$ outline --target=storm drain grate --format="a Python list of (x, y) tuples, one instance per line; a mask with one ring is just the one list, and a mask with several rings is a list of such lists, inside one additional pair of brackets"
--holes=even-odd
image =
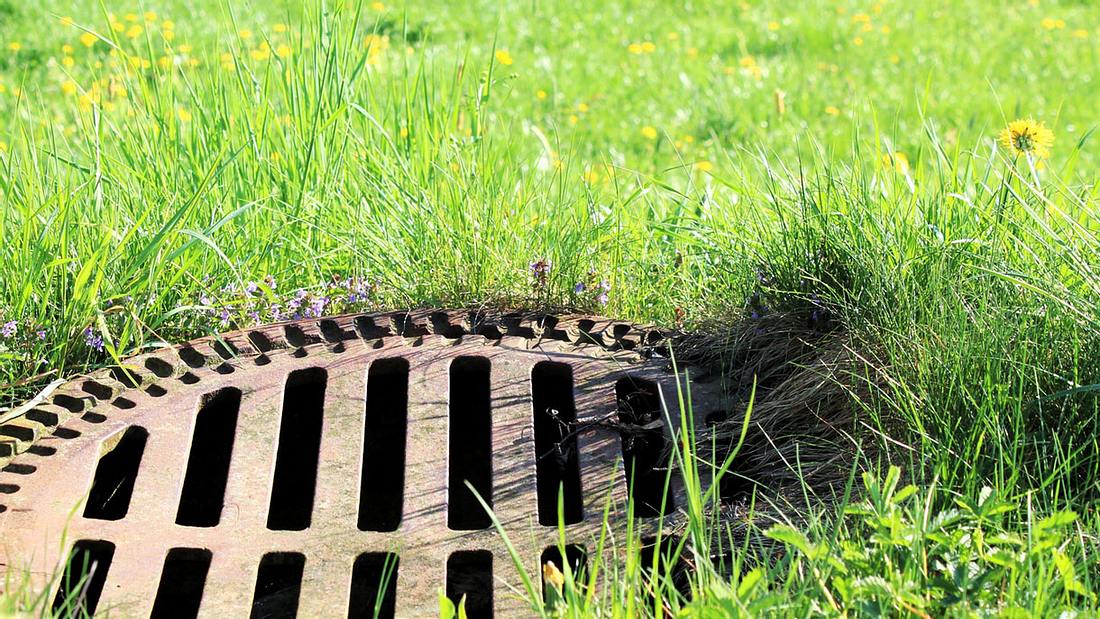
[[(206, 339), (128, 360), (123, 366), (66, 384), (20, 419), (0, 427), (7, 462), (0, 475), (0, 531), (7, 568), (29, 570), (46, 586), (55, 565), (69, 565), (69, 575), (51, 583), (55, 610), (75, 606), (120, 616), (216, 616), (293, 617), (428, 616), (437, 612), (439, 590), (456, 599), (466, 596), (470, 617), (513, 614), (521, 608), (506, 584), (519, 585), (518, 574), (467, 480), (493, 509), (518, 548), (527, 551), (527, 570), (536, 575), (545, 559), (583, 567), (610, 497), (613, 526), (625, 526), (625, 497), (634, 496), (642, 532), (676, 508), (679, 489), (675, 481), (666, 493), (667, 444), (676, 429), (661, 424), (660, 393), (675, 394), (668, 361), (659, 354), (661, 333), (603, 319), (453, 311), (362, 315), (275, 325)], [(692, 385), (694, 402), (713, 407), (719, 397), (704, 385)], [(565, 558), (557, 547), (558, 488), (568, 545)]]

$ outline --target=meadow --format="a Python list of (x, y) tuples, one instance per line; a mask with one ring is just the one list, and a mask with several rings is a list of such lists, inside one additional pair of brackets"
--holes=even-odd
[[(862, 425), (882, 445), (852, 471), (847, 493), (782, 523), (759, 524), (771, 551), (744, 545), (721, 570), (699, 559), (684, 595), (667, 572), (654, 577), (633, 560), (611, 572), (610, 585), (539, 612), (568, 616), (656, 614), (655, 604), (685, 616), (1095, 616), (1100, 588), (1100, 427), (1100, 183), (1099, 115), (1100, 6), (1078, 0), (927, 2), (829, 0), (665, 3), (616, 0), (601, 2), (246, 2), (0, 1), (0, 404), (13, 408), (47, 384), (160, 344), (262, 322), (367, 309), (484, 304), (530, 307), (570, 307), (689, 331), (756, 320), (762, 298), (825, 307), (885, 378), (862, 407)], [(714, 534), (700, 498), (683, 552), (702, 560)], [(36, 608), (35, 593), (8, 579), (0, 613)], [(1002, 136), (1018, 118), (1029, 122), (1026, 135)]]

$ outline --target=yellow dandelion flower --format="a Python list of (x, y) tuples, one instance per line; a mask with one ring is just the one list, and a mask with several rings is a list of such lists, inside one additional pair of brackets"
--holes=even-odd
[(385, 11), (386, 7), (382, 2), (374, 2), (370, 5), (372, 10), (380, 12)]
[(132, 39), (136, 38), (141, 35), (144, 30), (142, 26), (137, 24), (133, 24), (126, 30), (125, 35), (128, 38)]
[(863, 32), (869, 32), (873, 31), (874, 27), (871, 23), (864, 23), (861, 28), (862, 33)]
[(1053, 30), (1066, 28), (1065, 27), (1066, 24), (1064, 20), (1060, 19), (1051, 18), (1047, 17), (1048, 18), (1043, 18), (1040, 22), (1041, 27), (1047, 30)]
[(750, 68), (756, 65), (756, 61), (754, 57), (750, 55), (746, 55), (739, 59), (739, 65), (744, 68)]
[(276, 55), (281, 58), (286, 58), (290, 56), (292, 52), (292, 50), (290, 46), (286, 44), (277, 44), (275, 51)]
[(1071, 32), (1073, 37), (1081, 39), (1087, 39), (1089, 34), (1087, 29), (1076, 29)]
[(246, 40), (251, 38), (252, 34), (251, 30), (247, 29), (241, 29), (238, 34), (240, 38)]
[(658, 137), (658, 133), (657, 129), (651, 126), (644, 126), (641, 130), (641, 134), (646, 138), (652, 140), (656, 139)]
[(862, 46), (864, 42), (863, 38), (858, 36), (853, 39), (853, 44), (857, 46)]
[(690, 47), (686, 50), (686, 53), (690, 58), (694, 58), (698, 56), (698, 49), (694, 47)]
[(908, 175), (910, 167), (910, 163), (906, 154), (902, 152), (896, 152), (892, 154), (887, 153), (882, 156), (882, 165), (887, 170), (893, 170), (903, 175)]
[(163, 37), (166, 41), (170, 41), (174, 40), (175, 36), (175, 32), (171, 30), (161, 32)]
[(188, 122), (192, 120), (192, 115), (189, 111), (181, 107), (177, 109), (177, 113), (178, 117), (181, 122)]
[(886, 25), (883, 25), (880, 29), (881, 33), (884, 34), (890, 34), (892, 30), (890, 26)]
[(653, 53), (656, 49), (655, 44), (649, 41), (644, 41), (646, 42), (641, 43), (641, 49), (643, 53)]
[(152, 11), (146, 11), (143, 15), (144, 21), (151, 23), (157, 21), (157, 14)]
[(64, 67), (69, 68), (73, 67), (75, 63), (74, 57), (69, 56), (64, 56), (61, 61), (61, 63)]
[(870, 15), (863, 13), (856, 13), (851, 18), (852, 22), (857, 23), (868, 23), (871, 19)]
[(76, 93), (78, 89), (76, 82), (70, 79), (71, 80), (67, 80), (61, 84), (61, 89), (64, 94), (68, 95), (72, 95)]
[(695, 170), (702, 172), (709, 172), (713, 170), (713, 165), (710, 161), (697, 161), (693, 166)]
[(6, 142), (0, 140), (0, 152), (5, 152), (8, 150), (8, 146)]
[(404, 138), (408, 136), (409, 132), (407, 127), (401, 127), (399, 130), (399, 137)]
[(133, 13), (127, 13), (124, 17), (124, 21), (134, 22), (138, 21), (139, 18), (137, 14)]
[(62, 16), (60, 19), (60, 23), (64, 26), (70, 26), (74, 24), (74, 19), (70, 16)]
[(641, 44), (637, 43), (630, 43), (627, 47), (629, 53), (638, 55), (642, 53), (642, 48)]
[(545, 100), (548, 96), (545, 90), (544, 90), (539, 89), (536, 93), (536, 98), (540, 100)]
[(1054, 139), (1054, 133), (1041, 122), (1037, 122), (1032, 119), (1017, 119), (1009, 124), (1001, 133), (999, 137), (1001, 144), (1016, 155), (1023, 154), (1034, 159), (1043, 159), (1049, 156)]
[(72, 45), (68, 44), (64, 44), (61, 49), (63, 53), (64, 54), (71, 55), (74, 51), (74, 49)]
[(513, 64), (513, 59), (511, 55), (507, 50), (502, 49), (496, 51), (495, 55), (496, 61), (502, 65), (508, 66)]
[[(590, 185), (598, 183), (601, 179), (601, 176), (597, 169), (589, 168), (582, 174), (582, 178), (586, 183)], [(552, 563), (548, 563), (547, 566), (552, 565)]]
[(679, 40), (680, 36), (678, 32), (669, 32), (667, 35), (667, 39), (670, 41), (674, 41)]
[(10, 42), (7, 47), (10, 51), (16, 52), (20, 51), (22, 47), (21, 43), (17, 42)]
[(161, 25), (161, 29), (166, 31), (170, 30), (174, 30), (175, 26), (174, 22), (171, 20), (164, 20)]
[(900, 55), (896, 54), (891, 54), (888, 59), (892, 64), (896, 64), (900, 63)]
[(778, 31), (780, 28), (780, 23), (777, 21), (770, 21), (767, 25), (768, 30), (771, 31)]
[(543, 577), (545, 582), (553, 587), (560, 595), (564, 585), (565, 579), (564, 575), (555, 565), (552, 561), (547, 561), (543, 567)]
[(253, 60), (258, 61), (262, 61), (268, 59), (270, 55), (270, 50), (265, 48), (261, 47), (250, 51), (250, 56)]
[(115, 21), (111, 23), (111, 28), (116, 32), (121, 32), (125, 31), (126, 27), (124, 23)]
[(273, 27), (274, 32), (279, 33), (284, 33), (288, 31), (288, 25), (281, 23), (276, 23)]
[(826, 107), (824, 111), (827, 115), (836, 116), (840, 115), (840, 110), (836, 107), (831, 105)]
[(572, 125), (576, 125), (579, 121), (579, 119), (577, 115), (570, 115), (568, 119), (569, 123)]

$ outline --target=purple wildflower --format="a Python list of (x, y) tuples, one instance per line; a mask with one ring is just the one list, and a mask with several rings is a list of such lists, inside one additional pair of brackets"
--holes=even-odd
[(260, 315), (258, 311), (252, 311), (248, 314), (253, 324), (256, 325), (260, 324), (261, 320)]
[(98, 352), (103, 352), (104, 348), (104, 341), (101, 335), (100, 335), (89, 326), (84, 330), (85, 344), (86, 346)]
[(36, 335), (38, 339), (43, 341), (47, 338), (47, 333), (45, 329), (40, 329), (36, 331)]
[(250, 296), (254, 294), (258, 291), (259, 287), (257, 283), (253, 281), (249, 281), (245, 288), (245, 293)]
[(607, 280), (601, 280), (599, 286), (602, 290), (606, 291), (610, 291), (611, 289), (611, 285), (609, 281)]
[(6, 338), (16, 335), (18, 323), (14, 319), (5, 323), (0, 328), (0, 335)]
[(609, 297), (606, 291), (599, 294), (596, 300), (602, 305), (606, 305), (609, 301)]
[(573, 289), (575, 294), (581, 294), (586, 290), (586, 286), (584, 282), (578, 282)]
[(273, 276), (269, 274), (265, 276), (264, 281), (268, 288), (273, 291), (277, 289), (276, 281)]
[(299, 300), (304, 299), (308, 294), (306, 290), (304, 289), (300, 288), (296, 291), (295, 296), (295, 298)]
[(222, 327), (228, 326), (230, 318), (230, 314), (228, 309), (222, 309), (220, 313), (219, 312), (219, 317), (220, 323)]
[(283, 314), (281, 308), (278, 304), (272, 304), (269, 309), (271, 316), (273, 321), (281, 321), (283, 318)]

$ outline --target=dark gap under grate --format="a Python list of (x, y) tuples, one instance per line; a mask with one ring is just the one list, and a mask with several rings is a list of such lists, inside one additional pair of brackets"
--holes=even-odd
[(327, 374), (323, 368), (311, 368), (291, 372), (286, 381), (269, 513), (267, 527), (272, 530), (305, 530), (310, 526), (316, 484)]
[(450, 367), (449, 401), (448, 491), (447, 526), (453, 530), (476, 530), (491, 527), (491, 519), (466, 484), (467, 480), (491, 509), (492, 493), (490, 382), (491, 363), (484, 357), (462, 356), (454, 359)]
[(635, 517), (646, 518), (661, 516), (672, 513), (675, 507), (671, 491), (667, 484), (667, 468), (669, 455), (661, 422), (663, 417), (660, 398), (656, 384), (649, 381), (627, 377), (616, 382), (619, 421), (623, 428), (620, 433), (628, 490), (634, 501)]
[(304, 554), (292, 552), (265, 553), (260, 562), (250, 615), (251, 619), (292, 619), (297, 616), (305, 561)]
[(465, 596), (465, 609), (469, 619), (489, 618), (493, 616), (493, 554), (489, 551), (478, 550), (474, 551), (458, 551), (451, 554), (446, 564), (446, 595), (457, 607)]
[(407, 360), (402, 358), (388, 358), (371, 362), (368, 372), (363, 444), (363, 467), (361, 476), (358, 521), (358, 530), (390, 532), (398, 529), (402, 515), (406, 449), (409, 365)]
[(101, 540), (78, 540), (73, 546), (61, 577), (60, 584), (52, 605), (53, 615), (61, 617), (74, 617), (90, 616), (95, 613), (115, 551), (115, 544)]
[(125, 517), (128, 510), (137, 474), (149, 433), (143, 427), (131, 426), (120, 432), (121, 434), (112, 446), (113, 437), (104, 443), (104, 450), (97, 465), (88, 499), (83, 514), (85, 518), (105, 520), (119, 520)]
[(385, 619), (394, 617), (396, 605), (396, 587), (399, 564), (399, 557), (393, 553), (369, 552), (358, 555), (353, 566), (348, 617), (352, 619), (366, 619), (370, 618)]
[(241, 399), (241, 390), (234, 388), (224, 388), (203, 396), (196, 417), (190, 452), (186, 469), (176, 521), (178, 525), (201, 527), (212, 527), (218, 524), (223, 506)]
[(577, 439), (573, 433), (576, 420), (572, 370), (568, 364), (544, 361), (535, 365), (532, 371), (531, 382), (536, 457), (537, 497), (538, 518), (540, 525), (553, 526), (559, 525), (558, 508), (559, 492), (562, 499), (563, 523), (567, 525), (582, 522), (583, 515)]
[(188, 548), (173, 548), (168, 553), (165, 560), (158, 589), (150, 617), (154, 619), (184, 619), (197, 617), (213, 553), (206, 549)]

